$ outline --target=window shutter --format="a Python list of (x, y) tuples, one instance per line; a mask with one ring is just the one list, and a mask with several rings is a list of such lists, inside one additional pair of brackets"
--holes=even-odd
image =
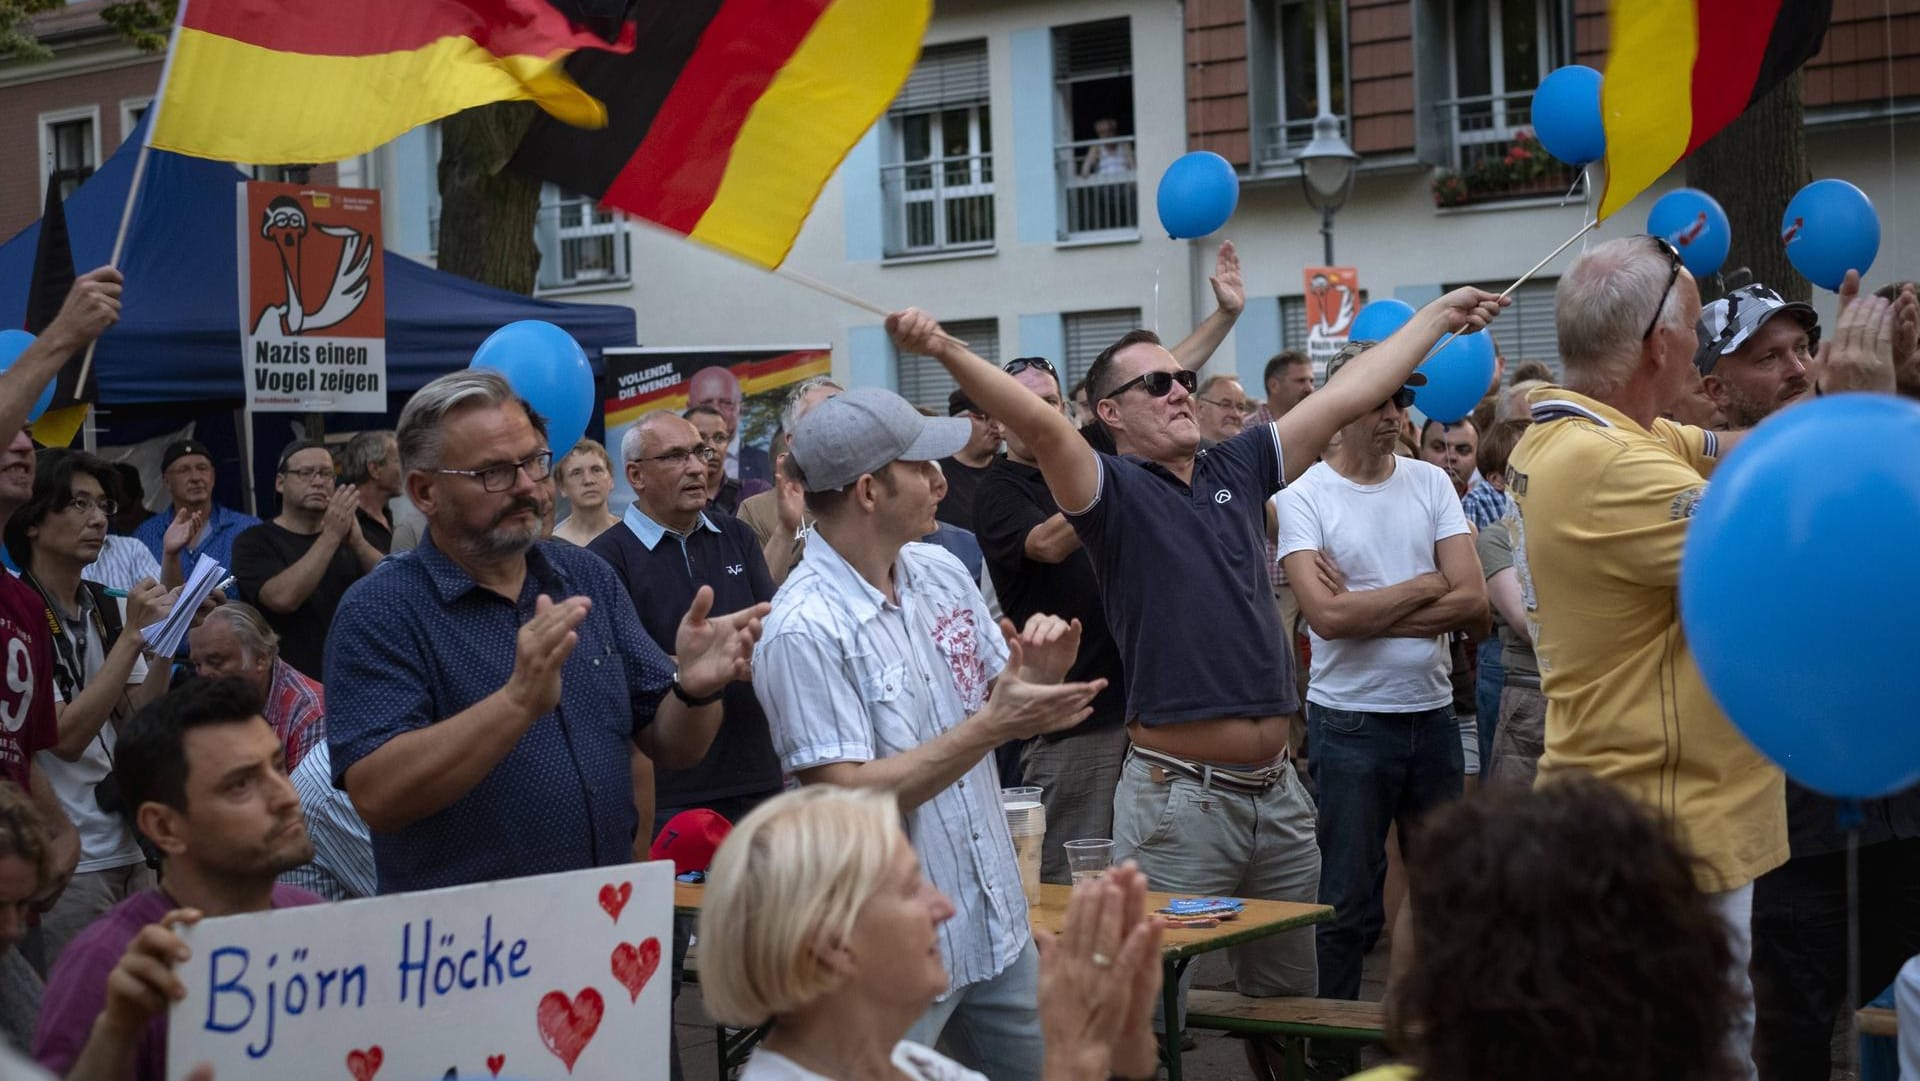
[[(943, 416), (947, 415), (948, 397), (957, 385), (944, 366), (934, 359), (923, 355), (902, 353), (899, 357), (898, 372), (898, 393), (914, 405), (931, 409)], [(996, 319), (947, 322), (943, 328), (951, 336), (967, 342), (970, 350), (984, 359), (997, 365), (1000, 361), (998, 326)]]
[(984, 40), (927, 47), (889, 111), (889, 115), (898, 116), (947, 108), (987, 104), (989, 99), (989, 82), (987, 49)]
[(1129, 23), (1126, 18), (1059, 28), (1055, 32), (1055, 79), (1062, 82), (1088, 78), (1102, 78), (1131, 74), (1131, 57)]
[[(1556, 381), (1564, 380), (1563, 366), (1558, 353), (1555, 298), (1557, 279), (1543, 280), (1535, 279), (1521, 285), (1513, 294), (1511, 306), (1501, 314), (1492, 327), (1509, 373), (1523, 361), (1534, 360), (1548, 364)], [(1498, 292), (1506, 288), (1509, 282), (1471, 283), (1489, 292)]]
[(1063, 321), (1066, 354), (1065, 358), (1064, 379), (1068, 390), (1085, 375), (1099, 354), (1128, 332), (1141, 327), (1141, 311), (1137, 308), (1130, 308), (1065, 314)]

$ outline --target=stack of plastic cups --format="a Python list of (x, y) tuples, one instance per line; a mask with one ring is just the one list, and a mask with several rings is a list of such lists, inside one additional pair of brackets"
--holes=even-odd
[(1041, 787), (1026, 786), (1001, 789), (1002, 800), (1020, 872), (1023, 895), (1030, 906), (1038, 903), (1042, 855), (1046, 830), (1046, 819)]

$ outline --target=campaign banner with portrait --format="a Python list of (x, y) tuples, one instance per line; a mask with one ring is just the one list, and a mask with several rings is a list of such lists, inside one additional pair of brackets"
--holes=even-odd
[(250, 181), (237, 184), (239, 298), (247, 408), (260, 412), (387, 412), (384, 301), (380, 200), (378, 191)]
[(1363, 301), (1355, 267), (1306, 267), (1303, 272), (1307, 336), (1307, 352), (1317, 379), (1322, 375), (1328, 362), (1348, 340), (1350, 327)]
[(166, 1077), (181, 1081), (201, 1062), (213, 1065), (215, 1078), (329, 1078), (344, 1081), (608, 1078), (667, 1081), (674, 865), (655, 861), (205, 920), (179, 932), (193, 954), (176, 969), (187, 995), (169, 1010)]
[[(662, 409), (682, 413), (693, 406), (708, 405), (719, 411), (733, 431), (725, 472), (741, 482), (741, 499), (772, 486), (770, 443), (790, 387), (801, 380), (831, 373), (830, 345), (799, 346), (688, 348), (659, 347), (609, 348), (604, 353), (607, 395), (603, 405), (608, 450), (618, 463), (620, 442), (629, 427), (643, 415)], [(631, 501), (631, 490), (618, 482), (609, 506), (618, 515)]]

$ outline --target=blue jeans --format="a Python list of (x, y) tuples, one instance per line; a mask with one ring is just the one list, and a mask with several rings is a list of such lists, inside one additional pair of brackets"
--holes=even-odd
[(1316, 943), (1321, 996), (1348, 1000), (1358, 999), (1365, 951), (1384, 920), (1381, 892), (1386, 870), (1385, 842), (1390, 824), (1399, 823), (1403, 846), (1414, 823), (1430, 809), (1463, 793), (1464, 756), (1459, 729), (1448, 706), (1412, 713), (1376, 713), (1336, 709), (1309, 702), (1307, 708), (1312, 771), (1319, 799), (1319, 842), (1322, 858), (1318, 900), (1335, 908), (1333, 921), (1318, 925)]
[(1040, 1081), (1042, 1070), (1042, 1037), (1037, 1009), (1039, 988), (1038, 955), (1030, 940), (1020, 955), (995, 977), (956, 989), (928, 1009), (903, 1038), (932, 1048), (943, 1040), (956, 1059), (994, 1081)]
[(1479, 645), (1476, 689), (1476, 699), (1480, 771), (1483, 777), (1491, 773), (1492, 749), (1498, 718), (1501, 694), (1505, 681), (1505, 670), (1502, 658), (1502, 641), (1497, 633)]

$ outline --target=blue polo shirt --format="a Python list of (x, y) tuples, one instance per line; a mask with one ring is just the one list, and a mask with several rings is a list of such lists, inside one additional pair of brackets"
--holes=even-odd
[[(215, 503), (210, 505), (210, 518), (200, 545), (196, 547), (190, 543), (182, 552), (183, 573), (190, 573), (201, 554), (208, 555), (225, 568), (232, 569), (232, 545), (235, 538), (247, 529), (260, 524), (260, 520), (248, 514)], [(152, 516), (135, 528), (133, 536), (150, 549), (157, 562), (163, 559), (163, 540), (165, 531), (172, 523), (176, 511), (170, 508)]]
[(528, 552), (526, 580), (515, 602), (484, 588), (425, 537), (415, 549), (390, 557), (350, 588), (339, 606), (326, 647), (327, 723), (334, 784), (341, 788), (348, 768), (392, 738), (453, 716), (503, 687), (512, 673), (518, 630), (534, 615), (537, 597), (587, 596), (593, 603), (563, 670), (559, 707), (536, 720), (515, 746), (473, 790), (447, 807), (394, 832), (371, 833), (381, 894), (419, 890), (630, 862), (636, 821), (631, 773), (632, 738), (653, 719), (674, 667), (643, 628), (618, 577), (601, 558), (564, 543), (542, 542)]
[[(713, 615), (729, 614), (772, 599), (775, 589), (753, 529), (732, 516), (702, 514), (692, 532), (677, 534), (647, 516), (636, 503), (627, 508), (622, 523), (602, 532), (586, 549), (607, 561), (624, 584), (646, 632), (663, 651), (672, 651), (680, 623), (701, 584), (714, 589)], [(690, 770), (656, 769), (656, 806), (664, 808), (702, 807), (735, 795), (772, 795), (781, 789), (782, 771), (772, 744), (767, 719), (750, 682), (736, 680), (723, 691), (723, 722), (704, 759)]]
[(1149, 727), (1206, 719), (1287, 714), (1299, 710), (1291, 648), (1286, 648), (1267, 572), (1264, 505), (1283, 485), (1282, 450), (1271, 422), (1198, 452), (1190, 486), (1162, 467), (1139, 457), (1098, 454), (1099, 485), (1093, 504), (1068, 517), (1092, 560), (1108, 622), (1120, 647), (1129, 716)]

